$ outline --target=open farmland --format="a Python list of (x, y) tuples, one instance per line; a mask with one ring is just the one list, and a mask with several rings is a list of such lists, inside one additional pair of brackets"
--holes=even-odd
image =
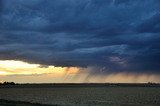
[[(0, 88), (0, 99), (6, 100), (17, 101), (23, 101), (31, 103), (36, 103), (52, 105), (73, 106), (108, 106), (120, 106), (138, 106), (160, 106), (160, 87), (110, 87), (108, 86), (104, 87), (93, 86), (79, 87), (67, 87), (63, 86), (65, 87), (18, 87)], [(4, 106), (5, 105), (0, 105), (0, 106)]]

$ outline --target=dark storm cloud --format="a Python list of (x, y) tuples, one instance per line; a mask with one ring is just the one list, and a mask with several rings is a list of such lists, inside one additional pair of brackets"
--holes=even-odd
[(123, 71), (132, 72), (139, 72), (160, 73), (160, 67), (158, 66), (160, 63), (160, 15), (160, 4), (159, 0), (89, 0), (22, 0), (0, 0), (0, 59), (10, 59), (21, 60), (34, 63), (38, 63), (44, 65), (67, 66), (74, 66), (85, 67), (89, 66), (98, 67), (102, 67), (108, 71), (113, 72)]
[(145, 21), (140, 25), (139, 24), (138, 31), (143, 33), (144, 32), (155, 33), (153, 32), (157, 33), (155, 32), (160, 32), (160, 10), (159, 13), (158, 13), (154, 15), (149, 19)]

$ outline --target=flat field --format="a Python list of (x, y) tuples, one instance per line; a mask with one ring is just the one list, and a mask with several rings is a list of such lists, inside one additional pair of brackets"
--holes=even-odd
[[(0, 100), (1, 98), (0, 106), (8, 106), (6, 105), (2, 105), (4, 104), (2, 100), (17, 101), (22, 101), (32, 103), (36, 103), (63, 106), (160, 106), (160, 87), (95, 87), (67, 87), (63, 86), (65, 87), (33, 87), (5, 88), (0, 88)], [(17, 105), (20, 106), (24, 106), (22, 105)], [(12, 103), (14, 102), (9, 102)]]

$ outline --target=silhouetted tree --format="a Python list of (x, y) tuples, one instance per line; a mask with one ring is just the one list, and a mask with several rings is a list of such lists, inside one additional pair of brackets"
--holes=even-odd
[(15, 85), (15, 83), (13, 82), (3, 82), (2, 85)]

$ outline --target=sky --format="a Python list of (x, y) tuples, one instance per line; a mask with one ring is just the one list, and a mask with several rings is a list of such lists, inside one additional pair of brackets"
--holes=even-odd
[(160, 0), (0, 0), (0, 81), (13, 81), (21, 83), (55, 83), (72, 82), (76, 83), (87, 82), (160, 82), (160, 26)]

